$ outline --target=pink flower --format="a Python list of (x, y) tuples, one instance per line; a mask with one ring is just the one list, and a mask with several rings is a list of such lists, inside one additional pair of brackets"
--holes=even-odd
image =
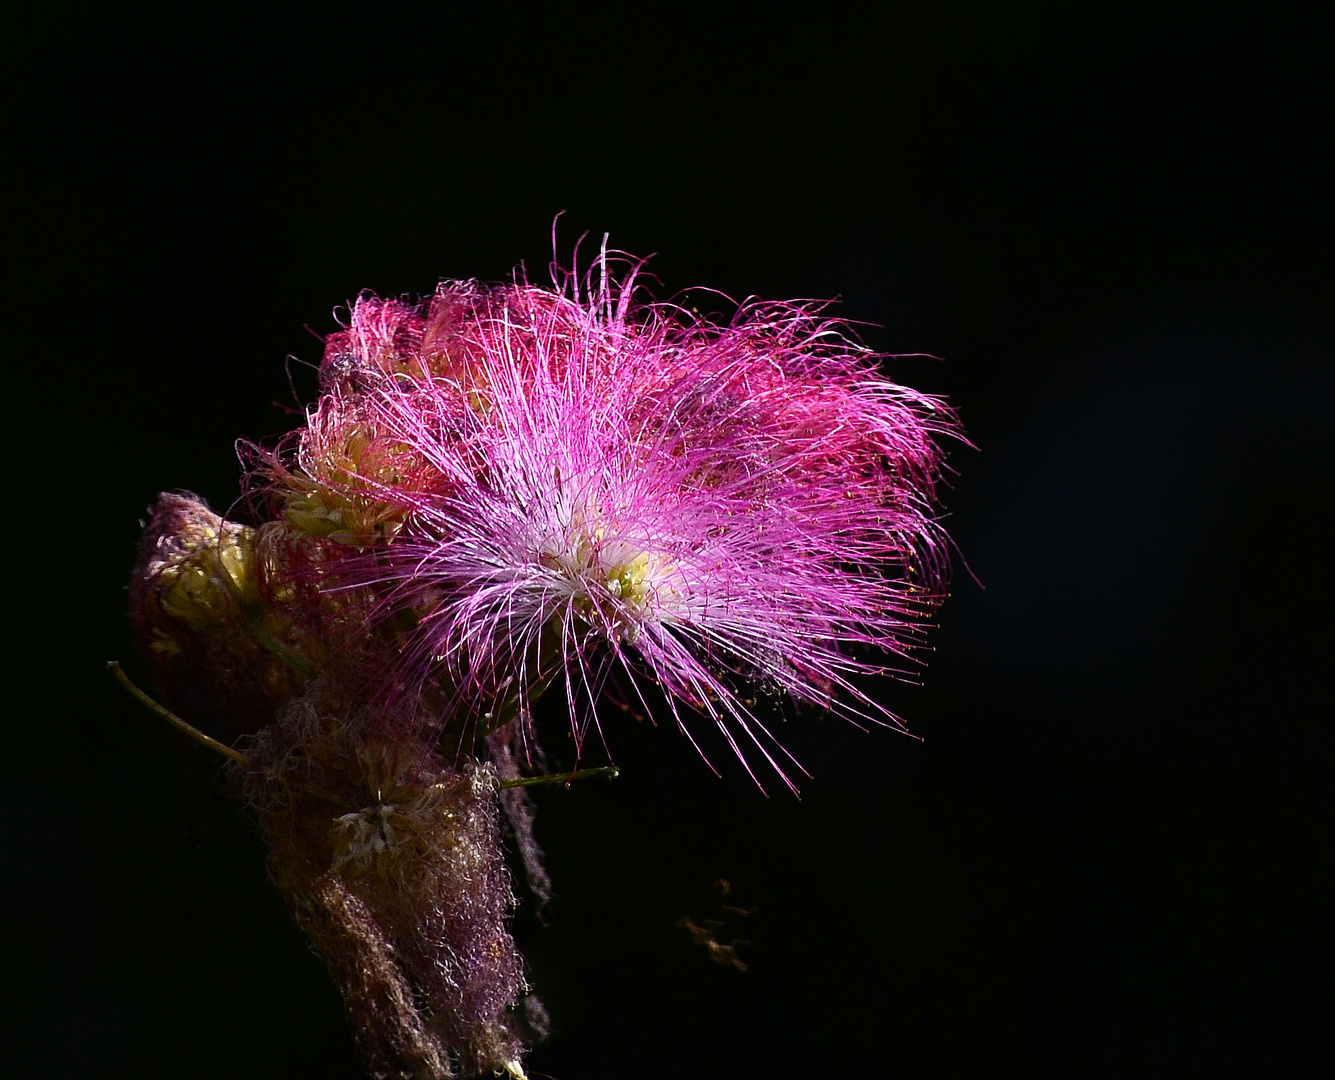
[(371, 600), (374, 624), (393, 639), (392, 656), (366, 676), (389, 694), (433, 694), (443, 730), (456, 748), (518, 715), (526, 739), (528, 706), (551, 683), (561, 684), (578, 746), (597, 719), (593, 705), (612, 684), (651, 711), (648, 684), (657, 684), (678, 727), (691, 738), (701, 719), (716, 726), (753, 776), (760, 758), (787, 780), (789, 758), (758, 716), (755, 694), (775, 691), (861, 722), (900, 723), (856, 682), (867, 673), (904, 671), (945, 588), (948, 543), (933, 510), (943, 457), (935, 439), (960, 433), (944, 403), (885, 380), (873, 355), (816, 304), (746, 302), (727, 325), (713, 325), (671, 305), (634, 303), (634, 272), (620, 285), (608, 279), (604, 259), (597, 289), (552, 291), (521, 283), (491, 287), (448, 281), (421, 307), (363, 295), (344, 330), (330, 337), (321, 370), (322, 396), (294, 446), (260, 470), (295, 544), (322, 544), (321, 588)]
[(255, 528), (221, 519), (193, 495), (163, 495), (147, 528), (130, 595), (135, 621), (167, 688), (196, 688), (230, 730), (250, 733), (242, 750), (222, 745), (270, 848), (270, 874), (340, 985), (362, 1057), (373, 1076), (523, 1075), (523, 1047), (546, 1027), (507, 924), (513, 900), (497, 812), (508, 818), (535, 898), (551, 895), (520, 774), (535, 736), (531, 703), (553, 685), (562, 692), (579, 747), (606, 695), (671, 717), (696, 744), (702, 725), (714, 725), (754, 777), (762, 761), (786, 780), (793, 760), (765, 727), (763, 694), (832, 710), (856, 722), (900, 723), (861, 687), (862, 676), (907, 671), (948, 575), (948, 542), (934, 515), (942, 436), (961, 437), (943, 402), (886, 381), (874, 356), (816, 304), (747, 302), (722, 326), (669, 305), (635, 304), (635, 272), (617, 285), (602, 257), (593, 293), (570, 274), (563, 289), (447, 282), (422, 306), (362, 296), (345, 329), (327, 339), (319, 399), (302, 427), (273, 452), (252, 448), (251, 494), (265, 507)]

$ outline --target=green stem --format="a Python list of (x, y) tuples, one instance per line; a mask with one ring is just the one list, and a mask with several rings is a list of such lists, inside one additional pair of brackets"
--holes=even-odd
[[(110, 661), (107, 665), (108, 672), (135, 698), (147, 708), (185, 734), (218, 753), (248, 767), (251, 763), (245, 755), (203, 733), (170, 711), (143, 691), (131, 681), (117, 661)], [(528, 777), (518, 777), (501, 781), (501, 787), (524, 787), (560, 783), (568, 785), (573, 781), (597, 777), (615, 779), (619, 774), (619, 769), (616, 765), (578, 770), (569, 773), (553, 774)]]
[(279, 639), (264, 623), (262, 613), (248, 619), (246, 628), (251, 637), (263, 648), (267, 650), (299, 675), (308, 680), (314, 677), (316, 673), (315, 667), (300, 657), (283, 643)]
[(608, 766), (574, 771), (568, 774), (552, 774), (529, 777), (519, 777), (501, 781), (501, 787), (523, 787), (559, 783), (568, 784), (576, 780), (602, 776), (610, 780), (619, 776), (619, 768), (615, 766)]
[(163, 706), (136, 686), (125, 673), (117, 661), (110, 661), (107, 665), (108, 672), (134, 697), (146, 707), (187, 735), (213, 750), (243, 765), (250, 765), (249, 760), (238, 751), (201, 732)]

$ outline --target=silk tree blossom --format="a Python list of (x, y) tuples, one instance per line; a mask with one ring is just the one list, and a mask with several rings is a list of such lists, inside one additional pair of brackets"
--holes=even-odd
[[(790, 762), (748, 704), (756, 686), (863, 721), (899, 722), (857, 686), (854, 676), (903, 666), (921, 639), (924, 618), (942, 597), (948, 558), (932, 504), (942, 459), (934, 437), (958, 433), (943, 402), (885, 381), (873, 356), (815, 304), (747, 302), (726, 326), (715, 326), (668, 305), (633, 305), (633, 275), (622, 289), (608, 283), (590, 299), (520, 284), (491, 288), (449, 281), (422, 307), (362, 296), (346, 330), (330, 338), (322, 371), (324, 395), (287, 466), (269, 469), (271, 492), (296, 531), (309, 530), (313, 503), (340, 526), (345, 550), (331, 568), (342, 588), (373, 593), (379, 622), (411, 616), (393, 663), (395, 686), (450, 688), (442, 723), (489, 730), (556, 680), (562, 683), (578, 745), (596, 718), (595, 705), (610, 673), (637, 694), (645, 676), (662, 687), (675, 722), (690, 735), (701, 716), (718, 727), (749, 770), (757, 755), (784, 777)], [(331, 467), (330, 446), (362, 442), (357, 468)]]
[(499, 836), (503, 811), (538, 903), (551, 894), (523, 785), (543, 760), (532, 705), (543, 693), (562, 700), (579, 752), (608, 696), (673, 721), (695, 743), (713, 725), (759, 783), (801, 769), (765, 727), (762, 695), (833, 711), (857, 723), (901, 724), (863, 689), (866, 675), (911, 673), (929, 615), (945, 594), (949, 546), (934, 509), (944, 458), (937, 439), (963, 437), (944, 402), (887, 381), (882, 362), (817, 303), (746, 301), (722, 324), (668, 304), (636, 303), (635, 269), (618, 285), (602, 257), (597, 280), (568, 275), (557, 289), (447, 281), (423, 304), (363, 295), (325, 347), (318, 398), (301, 427), (275, 448), (245, 447), (254, 526), (225, 521), (192, 495), (162, 495), (144, 537), (130, 592), (132, 615), (168, 694), (221, 734), (246, 738), (223, 751), (270, 847), (270, 875), (339, 984), (362, 1058), (373, 1077), (523, 1076), (522, 1048), (545, 1030), (507, 924), (514, 900)]

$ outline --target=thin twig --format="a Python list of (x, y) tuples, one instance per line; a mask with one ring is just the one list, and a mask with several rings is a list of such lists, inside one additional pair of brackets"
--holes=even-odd
[(613, 766), (579, 770), (570, 773), (552, 774), (529, 777), (517, 777), (501, 781), (500, 787), (523, 787), (557, 783), (568, 784), (576, 780), (603, 776), (610, 780), (619, 776), (619, 767)]
[[(143, 691), (131, 681), (117, 660), (107, 663), (107, 671), (134, 697), (147, 708), (185, 734), (218, 753), (244, 765), (251, 765), (250, 760), (245, 755), (205, 734), (169, 710)], [(501, 787), (523, 787), (559, 783), (568, 784), (576, 780), (600, 777), (614, 779), (620, 774), (617, 766), (607, 766), (574, 771), (570, 773), (552, 774), (529, 777), (518, 777), (501, 781)]]
[(249, 759), (238, 751), (201, 732), (156, 701), (134, 684), (125, 673), (117, 661), (110, 661), (107, 665), (108, 672), (133, 696), (146, 707), (187, 735), (213, 750), (243, 765), (251, 765)]

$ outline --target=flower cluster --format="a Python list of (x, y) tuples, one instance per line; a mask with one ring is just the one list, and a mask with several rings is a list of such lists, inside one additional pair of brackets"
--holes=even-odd
[[(363, 295), (325, 347), (319, 399), (298, 431), (278, 447), (245, 451), (256, 528), (221, 521), (190, 496), (164, 496), (145, 541), (132, 603), (150, 650), (168, 673), (190, 672), (254, 734), (243, 784), (275, 851), (273, 876), (339, 976), (375, 1075), (447, 1075), (453, 1059), (468, 1072), (520, 1068), (522, 971), (503, 921), (511, 897), (495, 841), (497, 789), (539, 893), (544, 881), (524, 799), (505, 788), (538, 754), (532, 704), (546, 691), (561, 699), (580, 748), (606, 695), (671, 718), (699, 747), (701, 730), (714, 727), (759, 782), (796, 764), (768, 732), (756, 695), (768, 693), (865, 721), (899, 723), (861, 687), (861, 675), (904, 669), (945, 586), (948, 543), (933, 514), (943, 457), (936, 440), (959, 432), (943, 402), (886, 381), (874, 356), (816, 304), (746, 302), (721, 326), (673, 305), (635, 304), (635, 274), (611, 282), (604, 257), (598, 278), (568, 278), (561, 289), (448, 281), (421, 305)], [(376, 989), (360, 984), (370, 970), (384, 972)], [(367, 1008), (376, 995), (399, 1006)]]
[(883, 666), (857, 657), (861, 645), (904, 658), (919, 638), (922, 618), (940, 599), (947, 556), (931, 507), (941, 456), (933, 437), (955, 431), (953, 418), (940, 402), (884, 380), (871, 356), (810, 305), (751, 303), (722, 329), (668, 307), (632, 308), (629, 287), (586, 300), (525, 285), (496, 288), (447, 282), (425, 307), (363, 296), (347, 329), (329, 339), (322, 371), (322, 399), (288, 453), (261, 458), (270, 509), (293, 537), (327, 541), (319, 572), (344, 589), (374, 597), (374, 622), (399, 621), (394, 687), (449, 689), (448, 722), (486, 729), (523, 706), (554, 679), (561, 683), (579, 737), (609, 670), (643, 674), (666, 691), (666, 704), (684, 731), (698, 715), (717, 725), (744, 760), (754, 751), (782, 773), (775, 746), (738, 690), (742, 685), (781, 688), (799, 702), (887, 718), (848, 678)]

